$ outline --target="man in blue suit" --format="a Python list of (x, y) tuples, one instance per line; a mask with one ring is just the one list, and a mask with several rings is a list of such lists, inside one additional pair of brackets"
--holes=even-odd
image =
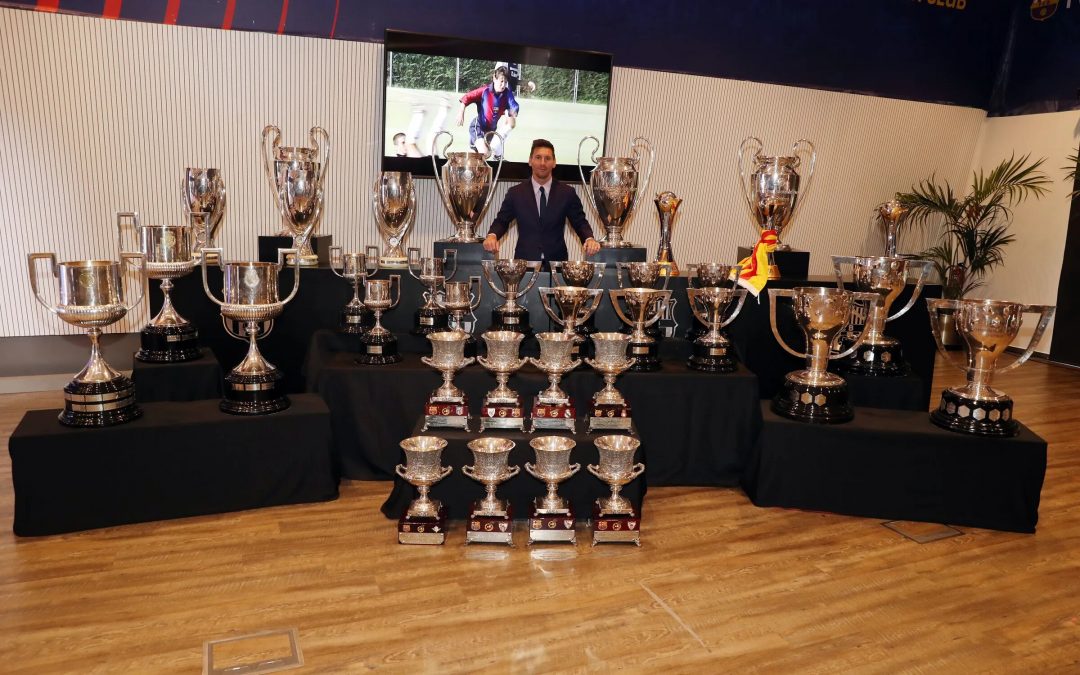
[(580, 199), (571, 187), (552, 178), (552, 171), (556, 164), (553, 145), (545, 139), (535, 139), (532, 145), (529, 162), (532, 172), (531, 179), (509, 189), (483, 243), (485, 250), (494, 253), (499, 249), (498, 241), (507, 231), (511, 223), (516, 220), (518, 224), (518, 238), (514, 257), (527, 260), (566, 260), (568, 255), (564, 237), (565, 224), (568, 220), (582, 242), (587, 256), (593, 255), (601, 249), (586, 218)]

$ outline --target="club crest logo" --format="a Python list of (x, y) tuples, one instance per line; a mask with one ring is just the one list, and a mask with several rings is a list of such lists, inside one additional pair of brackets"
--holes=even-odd
[(1031, 17), (1037, 21), (1045, 21), (1055, 14), (1058, 8), (1059, 0), (1033, 0), (1030, 6)]

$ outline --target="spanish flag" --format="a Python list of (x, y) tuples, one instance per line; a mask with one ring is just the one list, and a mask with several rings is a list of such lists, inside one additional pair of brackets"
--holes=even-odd
[(769, 277), (769, 254), (775, 251), (778, 241), (778, 236), (776, 231), (772, 229), (767, 229), (762, 231), (760, 239), (755, 245), (751, 255), (739, 262), (741, 269), (737, 283), (746, 289), (756, 297), (766, 285)]

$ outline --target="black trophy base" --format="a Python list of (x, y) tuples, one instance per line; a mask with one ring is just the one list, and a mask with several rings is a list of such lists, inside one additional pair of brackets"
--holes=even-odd
[(402, 515), (398, 523), (398, 543), (413, 545), (441, 545), (445, 543), (446, 537), (446, 508), (440, 505), (435, 516), (416, 516)]
[(813, 423), (834, 424), (849, 422), (854, 418), (854, 412), (849, 402), (847, 383), (831, 386), (820, 386), (800, 384), (785, 379), (784, 384), (773, 400), (771, 409), (777, 414), (797, 421)]
[(871, 344), (863, 343), (857, 350), (838, 365), (837, 370), (843, 373), (855, 374), (876, 377), (894, 377), (906, 375), (910, 370), (904, 359), (900, 343), (886, 344)]
[(708, 332), (706, 327), (698, 321), (695, 316), (685, 333), (685, 338), (688, 342), (692, 343), (700, 337), (704, 335)]
[(575, 515), (567, 502), (567, 508), (555, 510), (545, 510), (542, 505), (544, 499), (537, 497), (533, 503), (533, 507), (529, 520), (529, 545), (536, 543), (565, 543), (576, 544)]
[(661, 369), (661, 361), (659, 357), (658, 350), (659, 343), (655, 341), (646, 343), (639, 343), (630, 341), (628, 351), (628, 356), (635, 359), (634, 364), (627, 369), (634, 372), (649, 372), (656, 371)]
[(687, 363), (688, 368), (699, 371), (719, 373), (727, 373), (734, 372), (737, 368), (737, 362), (734, 356), (732, 346), (728, 344), (711, 345), (694, 342), (692, 346), (692, 353)]
[(535, 396), (531, 412), (531, 421), (530, 434), (539, 430), (564, 430), (576, 434), (576, 409), (573, 400), (563, 403), (543, 403)]
[(530, 323), (528, 311), (524, 311), (513, 313), (504, 313), (499, 311), (499, 308), (494, 308), (491, 313), (491, 324), (488, 330), (497, 331), (512, 331), (520, 333), (526, 336), (531, 335), (533, 331)]
[(601, 500), (597, 500), (594, 505), (592, 520), (592, 546), (601, 543), (629, 543), (641, 546), (640, 532), (641, 520), (635, 513), (605, 513), (601, 506)]
[(266, 373), (253, 375), (230, 372), (225, 378), (225, 397), (220, 404), (220, 410), (226, 413), (236, 415), (267, 415), (288, 409), (292, 403), (284, 393), (283, 376), (279, 369), (274, 368)]
[(438, 309), (428, 309), (420, 308), (414, 314), (414, 325), (409, 334), (417, 336), (425, 336), (434, 332), (445, 331), (449, 329), (449, 316), (444, 310)]
[(132, 421), (142, 416), (143, 411), (135, 402), (134, 383), (123, 375), (106, 382), (87, 383), (73, 381), (64, 387), (65, 408), (58, 416), (59, 422), (65, 426), (78, 427), (104, 427), (117, 425)]
[(588, 433), (599, 431), (621, 431), (632, 432), (632, 424), (631, 409), (629, 404), (598, 404), (594, 403), (590, 410), (588, 421)]
[(471, 514), (466, 522), (466, 545), (473, 543), (492, 543), (513, 546), (513, 529), (512, 508), (508, 502), (504, 513), (497, 515), (483, 514), (479, 501), (472, 503)]
[(938, 426), (956, 432), (992, 437), (1013, 437), (1019, 433), (1019, 423), (1012, 418), (1013, 400), (1008, 398), (997, 401), (980, 401), (959, 395), (946, 389), (942, 394), (940, 406), (930, 414), (931, 421)]
[(346, 334), (355, 335), (361, 335), (365, 333), (373, 327), (375, 323), (373, 313), (367, 310), (348, 308), (340, 312), (339, 331)]
[(399, 354), (397, 338), (392, 333), (374, 334), (369, 331), (361, 337), (362, 352), (356, 357), (356, 362), (362, 365), (388, 365), (401, 362), (403, 357)]
[(135, 358), (141, 361), (149, 363), (167, 363), (191, 361), (201, 357), (202, 351), (198, 346), (198, 330), (190, 322), (175, 326), (156, 326), (148, 325), (143, 328), (140, 334), (140, 341), (141, 347), (135, 354)]

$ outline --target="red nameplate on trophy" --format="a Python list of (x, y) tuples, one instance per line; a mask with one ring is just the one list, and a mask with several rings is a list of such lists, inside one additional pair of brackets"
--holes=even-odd
[(598, 430), (632, 430), (631, 407), (627, 404), (594, 404), (590, 410), (589, 431)]
[(430, 417), (438, 416), (451, 417), (466, 416), (468, 412), (467, 404), (449, 403), (435, 403), (429, 402), (426, 409), (426, 415)]
[(422, 517), (404, 515), (399, 519), (398, 528), (398, 540), (400, 544), (442, 545), (445, 541), (446, 531), (446, 518), (445, 507), (439, 509), (438, 516)]
[(482, 407), (481, 416), (481, 431), (488, 428), (517, 429), (524, 430), (524, 411), (520, 403), (512, 404), (493, 404), (487, 403)]
[(600, 543), (631, 543), (640, 546), (640, 534), (641, 518), (633, 514), (609, 514), (601, 513), (598, 506), (594, 508), (592, 523), (593, 544)]
[[(508, 506), (506, 514), (501, 516), (487, 515), (471, 515), (466, 522), (466, 544), (473, 543), (494, 543), (507, 544), (513, 546), (513, 526), (512, 513)], [(474, 504), (473, 514), (478, 510), (478, 506)]]
[(531, 417), (532, 430), (543, 429), (561, 429), (576, 432), (576, 408), (573, 403), (565, 404), (546, 404), (535, 401), (533, 405)]

